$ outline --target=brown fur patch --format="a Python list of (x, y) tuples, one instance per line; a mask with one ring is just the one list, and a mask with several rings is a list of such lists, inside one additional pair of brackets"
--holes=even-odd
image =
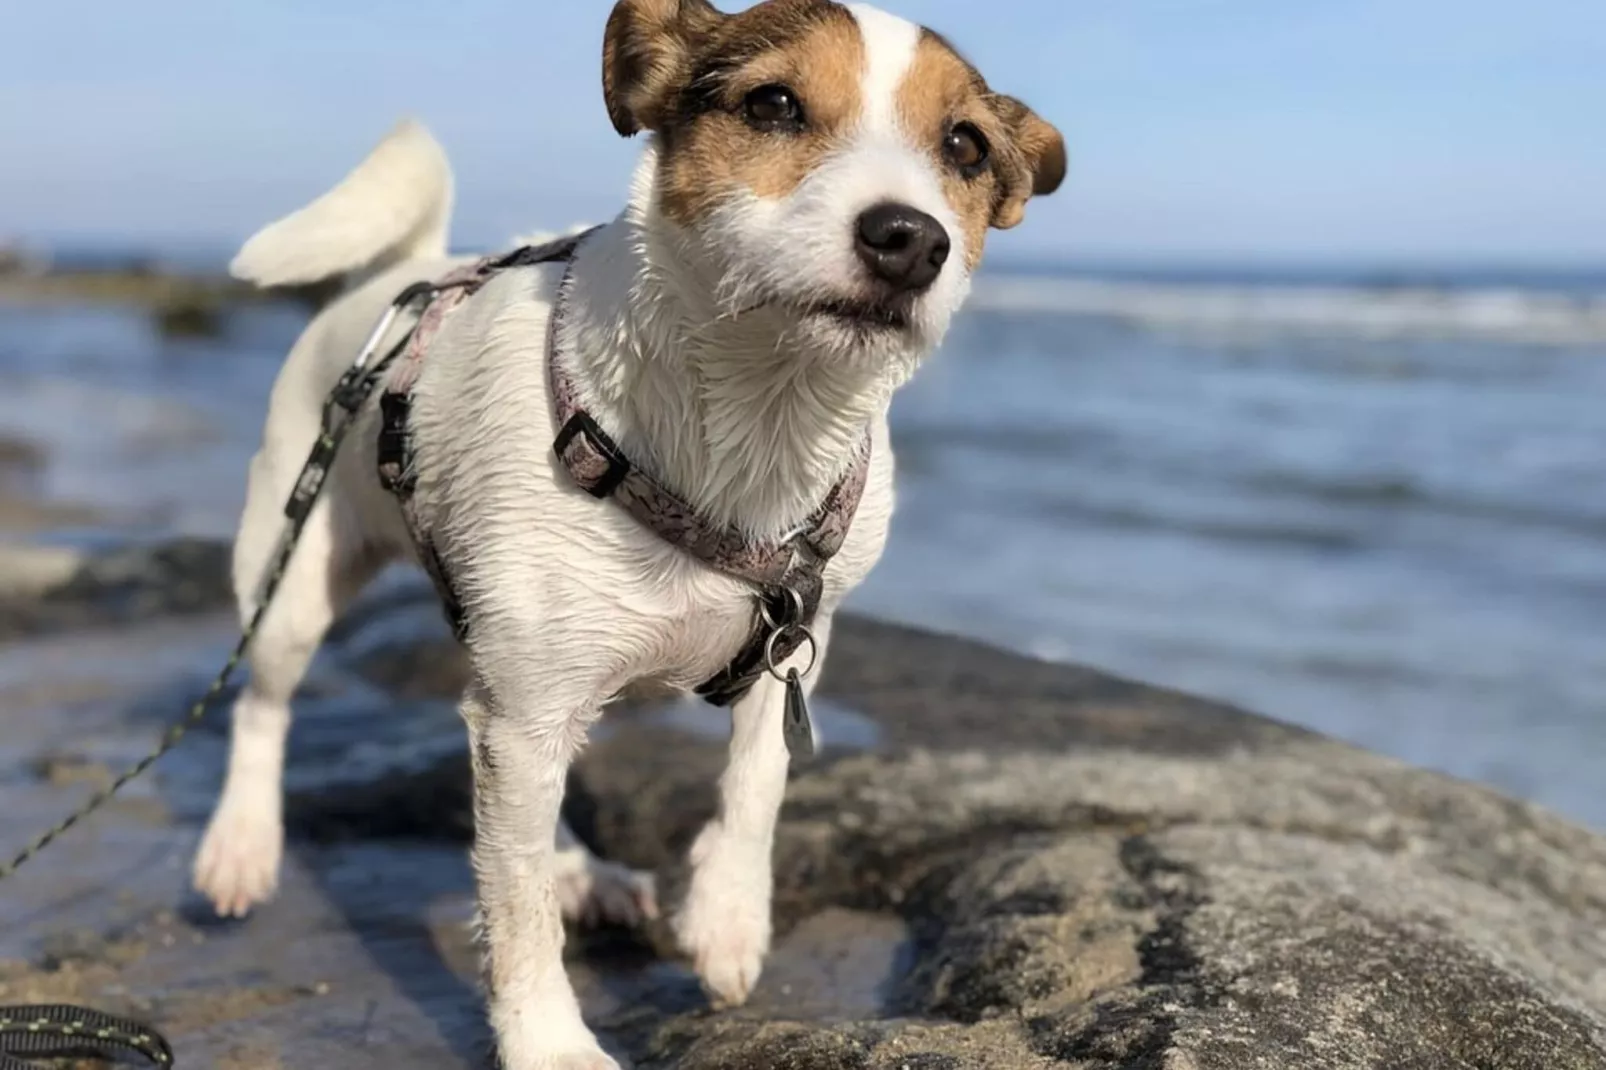
[[(923, 29), (914, 58), (898, 90), (898, 113), (909, 135), (928, 147), (943, 177), (944, 195), (963, 224), (968, 267), (974, 268), (981, 258), (989, 226), (1008, 228), (1021, 220), (1027, 198), (1056, 189), (1065, 170), (1064, 146), (1060, 134), (1016, 99), (993, 93), (980, 74), (942, 35)], [(968, 122), (980, 131), (989, 145), (990, 165), (980, 173), (968, 178), (946, 162), (942, 147), (947, 131), (960, 122)]]
[[(660, 127), (659, 203), (667, 216), (685, 224), (696, 221), (738, 189), (763, 197), (785, 196), (807, 176), (857, 122), (862, 109), (860, 86), (866, 53), (856, 22), (843, 7), (820, 0), (774, 0), (725, 19), (699, 50), (677, 106)], [(754, 130), (743, 117), (743, 98), (752, 90), (771, 83), (792, 89), (803, 109), (805, 128), (796, 134)]]
[(973, 269), (981, 257), (993, 211), (998, 176), (992, 167), (969, 179), (948, 163), (943, 154), (943, 143), (950, 129), (959, 122), (969, 122), (980, 130), (996, 157), (996, 145), (1008, 135), (989, 106), (987, 86), (980, 74), (937, 34), (923, 30), (910, 66), (897, 90), (896, 110), (906, 134), (929, 153), (942, 180), (944, 195), (963, 225), (967, 267)]
[(603, 49), (603, 88), (606, 107), (617, 132), (628, 137), (644, 129), (657, 129), (664, 120), (666, 110), (686, 72), (686, 66), (694, 46), (724, 18), (707, 0), (619, 0), (610, 14), (605, 31)]
[(1066, 148), (1061, 134), (1018, 99), (1000, 94), (993, 97), (993, 106), (1012, 133), (1014, 177), (1011, 186), (1005, 190), (995, 215), (994, 225), (1002, 229), (1014, 226), (1023, 219), (1025, 202), (1029, 197), (1047, 195), (1056, 191), (1064, 179), (1067, 168)]

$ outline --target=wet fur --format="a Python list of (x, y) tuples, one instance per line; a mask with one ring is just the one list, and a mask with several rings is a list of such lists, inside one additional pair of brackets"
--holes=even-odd
[[(988, 226), (1013, 225), (1027, 197), (1054, 189), (1065, 166), (1060, 136), (1017, 101), (997, 95), (940, 38), (872, 9), (808, 0), (777, 0), (729, 17), (699, 0), (623, 0), (608, 21), (603, 94), (620, 133), (651, 132), (622, 214), (580, 248), (559, 342), (572, 359), (585, 404), (638, 463), (646, 463), (711, 519), (768, 538), (790, 531), (852, 462), (865, 427), (871, 428), (872, 469), (856, 522), (829, 569), (815, 632), (823, 656), (836, 607), (880, 557), (892, 511), (893, 465), (885, 418), (890, 398), (941, 338), (964, 296)], [(753, 592), (670, 547), (619, 510), (580, 493), (555, 463), (544, 353), (559, 265), (508, 271), (447, 319), (425, 362), (412, 405), (420, 509), (468, 609), (474, 680), (462, 702), (475, 774), (476, 867), (488, 1005), (504, 1063), (511, 1070), (614, 1068), (582, 1020), (561, 964), (564, 917), (635, 922), (657, 910), (650, 879), (592, 857), (558, 821), (566, 770), (607, 702), (628, 686), (684, 692), (724, 666), (749, 633)], [(280, 531), (280, 509), (316, 432), (320, 403), (392, 296), (461, 262), (445, 255), (452, 179), (437, 145), (417, 126), (403, 125), (333, 192), (252, 237), (233, 267), (266, 286), (344, 274), (352, 287), (319, 314), (296, 343), (275, 386), (235, 548), (235, 580), (243, 615)], [(413, 552), (397, 506), (374, 477), (374, 413), (362, 414), (251, 652), (252, 680), (236, 704), (227, 782), (195, 865), (197, 883), (223, 913), (241, 914), (273, 893), (282, 847), (280, 784), (290, 699), (329, 623), (384, 563)], [(736, 705), (718, 812), (692, 848), (693, 882), (674, 922), (681, 944), (717, 1003), (742, 1003), (756, 983), (770, 938), (771, 838), (787, 775), (778, 683), (766, 678)], [(812, 302), (875, 299), (851, 253), (852, 224), (863, 209), (887, 199), (908, 201), (944, 223), (956, 252), (932, 287), (909, 304), (906, 328), (882, 329), (807, 310)], [(786, 78), (821, 107), (823, 127), (790, 141), (763, 136), (732, 118), (753, 81)], [(984, 177), (962, 182), (942, 167), (940, 136), (956, 115), (986, 131), (996, 157)]]

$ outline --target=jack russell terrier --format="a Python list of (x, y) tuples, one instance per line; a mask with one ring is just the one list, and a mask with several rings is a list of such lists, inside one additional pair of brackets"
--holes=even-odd
[(251, 681), (235, 705), (226, 783), (196, 860), (195, 882), (223, 914), (240, 916), (274, 892), (282, 852), (281, 777), (291, 698), (329, 624), (386, 562), (418, 555), (455, 604), (475, 675), (461, 703), (474, 769), (476, 872), (486, 994), (502, 1061), (509, 1070), (617, 1070), (584, 1023), (561, 961), (565, 918), (634, 923), (658, 911), (650, 878), (594, 857), (559, 820), (567, 769), (608, 702), (628, 689), (702, 694), (730, 707), (734, 728), (717, 813), (693, 846), (690, 890), (673, 918), (678, 940), (716, 1003), (741, 1004), (757, 982), (770, 939), (772, 840), (803, 696), (817, 678), (835, 610), (881, 555), (894, 502), (889, 400), (942, 338), (981, 258), (988, 229), (1018, 225), (1028, 199), (1057, 189), (1067, 166), (1061, 134), (1017, 99), (996, 92), (942, 36), (864, 4), (774, 0), (728, 15), (703, 0), (620, 0), (607, 21), (601, 70), (606, 111), (619, 135), (649, 134), (622, 213), (611, 223), (542, 251), (479, 264), (446, 255), (453, 181), (443, 153), (422, 127), (404, 123), (330, 193), (254, 235), (232, 264), (233, 273), (267, 287), (345, 279), (345, 289), (305, 328), (275, 384), (234, 550), (239, 610), (249, 617), (281, 531), (281, 510), (320, 427), (322, 404), (381, 314), (411, 283), (446, 278), (424, 316), (381, 404), (363, 406), (250, 650)]

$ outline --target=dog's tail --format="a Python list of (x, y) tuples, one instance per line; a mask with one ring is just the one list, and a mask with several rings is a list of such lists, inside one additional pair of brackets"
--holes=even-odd
[(453, 176), (443, 149), (421, 124), (407, 119), (394, 128), (369, 156), (332, 189), (305, 207), (266, 226), (249, 239), (230, 264), (230, 274), (264, 287), (304, 286), (363, 271), (371, 272), (409, 258), (445, 256), (453, 195)]

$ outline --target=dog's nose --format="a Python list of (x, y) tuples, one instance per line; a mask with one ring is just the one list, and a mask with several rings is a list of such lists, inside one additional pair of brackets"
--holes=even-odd
[(939, 274), (951, 250), (950, 236), (940, 222), (931, 216), (908, 205), (896, 203), (883, 203), (867, 210), (859, 216), (857, 223), (856, 253), (872, 275), (899, 291), (918, 292), (930, 286)]

